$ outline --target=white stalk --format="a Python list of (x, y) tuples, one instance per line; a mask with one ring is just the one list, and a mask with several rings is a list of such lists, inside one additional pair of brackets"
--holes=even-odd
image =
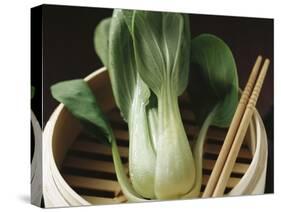
[(142, 81), (139, 79), (137, 83), (136, 89), (130, 112), (128, 123), (129, 129), (129, 171), (132, 184), (135, 190), (142, 196), (146, 198), (155, 198), (154, 187), (155, 163), (155, 154), (152, 143), (149, 130), (148, 119), (146, 111), (147, 101), (144, 97), (143, 91), (143, 87), (141, 85)]
[(158, 113), (159, 122), (157, 147), (156, 156), (155, 191), (157, 199), (175, 199), (180, 197), (190, 191), (194, 184), (196, 175), (195, 174), (195, 166), (192, 153), (181, 118), (178, 103), (177, 96), (172, 88), (168, 85), (163, 89), (158, 98), (158, 105), (159, 115)]

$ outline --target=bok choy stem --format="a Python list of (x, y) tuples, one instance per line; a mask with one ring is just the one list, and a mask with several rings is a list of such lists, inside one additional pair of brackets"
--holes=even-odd
[(192, 153), (183, 125), (180, 114), (178, 103), (177, 95), (174, 94), (174, 90), (169, 87), (166, 89), (162, 89), (161, 96), (158, 97), (158, 107), (159, 127), (158, 131), (159, 132), (156, 162), (155, 183), (155, 188), (156, 196), (160, 199), (166, 199), (177, 198), (187, 193), (192, 189), (195, 179), (195, 167)]
[[(129, 170), (130, 176), (133, 186), (138, 193), (144, 197), (149, 198), (155, 198), (154, 187), (155, 161), (155, 152), (152, 141), (151, 137), (151, 133), (149, 132), (148, 119), (146, 108), (148, 102), (148, 98), (143, 98), (146, 94), (144, 93), (145, 89), (143, 88), (144, 82), (139, 78), (138, 78), (134, 96), (131, 109), (129, 115), (128, 122), (130, 143), (129, 148)], [(142, 101), (145, 99), (147, 101)]]
[(115, 138), (113, 139), (112, 140), (112, 152), (113, 160), (115, 168), (118, 181), (121, 187), (122, 191), (127, 198), (129, 202), (140, 202), (145, 201), (147, 200), (141, 197), (134, 189), (129, 181), (123, 166), (116, 142)]
[(192, 152), (184, 129), (179, 110), (178, 101), (178, 96), (182, 94), (186, 87), (188, 82), (189, 64), (190, 38), (189, 21), (188, 17), (181, 14), (135, 11), (132, 13), (126, 12), (127, 22), (131, 27), (131, 31), (133, 36), (134, 50), (136, 60), (137, 70), (142, 79), (155, 94), (157, 97), (158, 122), (156, 147), (155, 190), (156, 199), (175, 199), (189, 192), (195, 181), (195, 167)]

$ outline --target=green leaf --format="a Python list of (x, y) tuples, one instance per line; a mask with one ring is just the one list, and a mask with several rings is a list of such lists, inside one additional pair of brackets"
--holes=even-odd
[(153, 91), (157, 96), (160, 94), (161, 90), (169, 82), (171, 89), (175, 90), (176, 95), (181, 95), (187, 86), (189, 70), (190, 34), (188, 16), (186, 17), (180, 14), (172, 13), (151, 12), (143, 11), (136, 11), (133, 16), (133, 26), (134, 46), (138, 71), (144, 81)]
[(53, 97), (58, 101), (64, 104), (64, 105), (73, 115), (75, 117), (79, 120), (83, 127), (86, 132), (93, 137), (97, 138), (101, 141), (105, 143), (111, 143), (112, 139), (112, 132), (109, 124), (106, 118), (99, 107), (94, 95), (93, 95), (91, 90), (87, 83), (81, 79), (73, 80), (61, 82), (56, 84), (51, 87), (51, 92)]
[(213, 118), (212, 125), (220, 127), (226, 127), (229, 125), (237, 106), (238, 98), (238, 79), (235, 61), (231, 51), (227, 45), (222, 40), (215, 36), (210, 34), (202, 34), (192, 40), (191, 61), (192, 67), (191, 76), (193, 81), (201, 82), (200, 84), (194, 83), (190, 83), (189, 90), (191, 97), (191, 101), (193, 109), (200, 123), (202, 123), (210, 111), (219, 103), (221, 105), (217, 110), (216, 116)]
[[(109, 73), (114, 96), (116, 103), (120, 110), (125, 120), (128, 120), (128, 117), (133, 100), (137, 80), (137, 76), (133, 46), (132, 39), (127, 26), (123, 17), (121, 10), (114, 10), (114, 11), (111, 23), (109, 38)], [(149, 90), (144, 88), (144, 92), (148, 92), (147, 95), (149, 98)]]
[[(108, 68), (113, 89), (114, 95), (117, 105), (126, 121), (129, 114), (130, 106), (132, 103), (137, 82), (138, 75), (136, 71), (135, 59), (134, 57), (132, 40), (124, 19), (123, 15), (123, 11), (119, 9), (115, 9), (112, 18), (107, 18), (101, 21), (98, 25), (95, 31), (94, 36), (94, 43), (96, 51), (98, 55), (101, 59), (104, 65)], [(145, 97), (145, 101), (149, 101), (148, 100), (150, 93), (146, 85), (143, 84), (142, 92)]]
[(133, 28), (134, 18), (135, 10), (127, 10), (123, 9), (122, 12), (122, 14), (126, 23), (131, 34), (133, 35)]
[(109, 41), (109, 32), (111, 20), (111, 18), (106, 18), (100, 22), (96, 28), (94, 35), (94, 46), (97, 54), (101, 60), (103, 64), (107, 67), (108, 67), (108, 63)]

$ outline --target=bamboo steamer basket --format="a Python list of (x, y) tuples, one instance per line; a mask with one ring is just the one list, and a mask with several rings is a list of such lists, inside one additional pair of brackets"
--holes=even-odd
[(42, 130), (38, 121), (32, 110), (31, 112), (31, 126), (33, 131), (34, 141), (34, 152), (31, 163), (31, 203), (35, 205), (40, 206), (41, 201), (42, 197)]
[[(43, 194), (46, 207), (59, 207), (104, 204), (110, 204), (126, 202), (126, 198), (123, 194), (117, 180), (112, 159), (111, 151), (110, 147), (103, 145), (81, 133), (81, 127), (78, 121), (60, 104), (56, 109), (50, 118), (44, 130), (43, 137), (44, 142), (43, 147)], [(264, 194), (267, 161), (267, 138), (265, 129), (259, 113), (255, 111), (238, 157), (225, 191), (225, 196), (231, 196), (255, 194)], [(126, 123), (123, 121), (115, 104), (108, 74), (105, 68), (101, 68), (85, 78), (92, 89), (103, 111), (109, 119), (113, 128), (125, 170), (128, 172), (128, 131)], [(210, 175), (216, 159), (218, 155), (227, 130), (214, 127), (211, 127), (208, 132), (206, 143), (204, 147), (203, 176), (201, 191), (203, 191)], [(194, 119), (194, 115), (187, 109), (188, 101), (188, 96), (181, 96), (179, 101), (182, 118), (190, 141), (198, 134), (199, 129), (195, 126)]]

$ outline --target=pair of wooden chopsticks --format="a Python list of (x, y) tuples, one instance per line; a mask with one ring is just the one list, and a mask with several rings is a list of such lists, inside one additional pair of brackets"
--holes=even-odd
[(223, 196), (225, 188), (230, 176), (240, 149), (247, 130), (249, 124), (254, 111), (256, 103), (260, 93), (263, 83), (265, 77), (269, 66), (270, 60), (266, 58), (262, 67), (260, 72), (259, 72), (262, 60), (262, 56), (258, 56), (258, 57), (253, 67), (249, 78), (241, 97), (228, 131), (224, 142), (212, 172), (202, 196), (203, 197), (216, 197)]

